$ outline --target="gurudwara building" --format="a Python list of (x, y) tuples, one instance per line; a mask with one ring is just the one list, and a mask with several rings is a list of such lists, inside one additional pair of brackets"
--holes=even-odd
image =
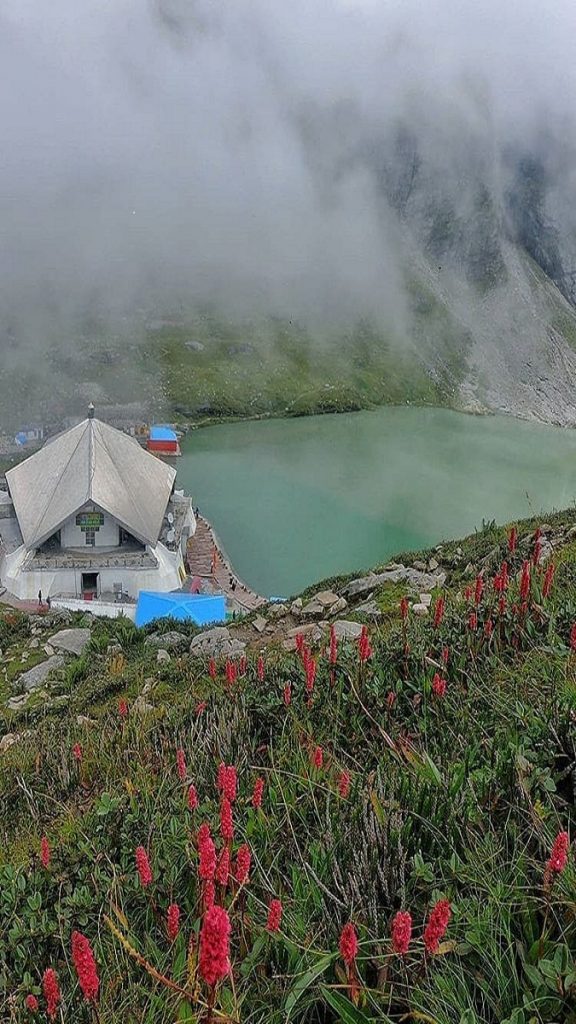
[(109, 601), (135, 600), (140, 590), (167, 591), (179, 589), (186, 575), (184, 559), (188, 539), (197, 529), (190, 498), (175, 489), (176, 470), (144, 450), (136, 440), (95, 418), (92, 405), (86, 420), (48, 441), (45, 446), (6, 474), (8, 491), (0, 491), (0, 583), (19, 599), (36, 600), (40, 591), (43, 597)]

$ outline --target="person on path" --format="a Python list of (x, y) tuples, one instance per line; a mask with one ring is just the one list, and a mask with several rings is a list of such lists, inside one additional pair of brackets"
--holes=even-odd
[(46, 603), (49, 610), (51, 609), (51, 599), (49, 595), (48, 595), (46, 599)]
[(38, 605), (41, 606), (42, 604), (42, 593), (41, 588), (38, 593)]

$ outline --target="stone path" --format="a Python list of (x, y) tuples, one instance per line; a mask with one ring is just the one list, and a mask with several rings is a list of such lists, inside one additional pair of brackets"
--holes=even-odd
[[(250, 611), (265, 603), (265, 599), (250, 589), (238, 578), (226, 556), (210, 523), (203, 516), (198, 516), (196, 533), (188, 542), (187, 553), (187, 566), (191, 577), (198, 576), (204, 580), (210, 580), (215, 589), (225, 594), (232, 608), (237, 606), (244, 611)], [(231, 590), (230, 575), (236, 580), (236, 590)], [(215, 565), (213, 556), (216, 549)]]

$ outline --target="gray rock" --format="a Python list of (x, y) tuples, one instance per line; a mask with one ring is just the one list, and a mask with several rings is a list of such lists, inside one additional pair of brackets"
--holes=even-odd
[(288, 614), (289, 610), (288, 606), (283, 603), (276, 603), (271, 605), (268, 609), (268, 613), (271, 617), (278, 618), (284, 617)]
[(314, 617), (323, 615), (328, 612), (340, 604), (342, 599), (332, 591), (323, 591), (314, 595), (308, 603), (302, 608), (301, 613), (303, 617)]
[(439, 563), (437, 559), (433, 558), (431, 558), (428, 562), (428, 570), (432, 572), (435, 572), (439, 567)]
[(77, 629), (67, 629), (61, 630), (50, 638), (50, 643), (53, 648), (78, 656), (80, 656), (84, 651), (91, 638), (91, 631), (87, 628), (81, 628)]
[(0, 754), (5, 752), (18, 741), (19, 736), (15, 733), (7, 733), (0, 738)]
[(40, 644), (38, 639), (37, 638), (33, 638), (30, 642), (29, 647), (30, 645), (30, 649), (35, 649), (39, 648)]
[(382, 618), (382, 613), (375, 601), (367, 601), (356, 607), (355, 611), (359, 614), (361, 614), (370, 619), (375, 620)]
[(316, 623), (307, 623), (289, 630), (287, 634), (288, 638), (295, 638), (299, 634), (305, 637), (308, 637), (318, 632), (319, 627)]
[(345, 611), (348, 607), (348, 603), (344, 597), (340, 597), (337, 602), (330, 607), (329, 610), (330, 615), (338, 615)]
[(267, 620), (261, 616), (257, 616), (252, 623), (253, 627), (258, 633), (262, 633), (266, 628), (267, 624)]
[(426, 572), (427, 568), (427, 567), (426, 563), (421, 560), (416, 560), (413, 564), (414, 569), (415, 569), (420, 572)]
[(88, 726), (97, 725), (97, 721), (88, 717), (80, 714), (76, 716), (76, 721), (77, 725), (82, 726)]
[(350, 620), (337, 620), (333, 625), (334, 631), (338, 640), (344, 641), (349, 640), (354, 640), (358, 639), (362, 632), (362, 626), (360, 623)]
[(107, 646), (106, 652), (108, 656), (113, 656), (122, 653), (122, 648), (121, 644), (117, 643), (112, 643)]
[(366, 576), (353, 580), (343, 588), (343, 592), (350, 598), (367, 594), (376, 590), (387, 583), (395, 583), (406, 582), (412, 586), (420, 592), (427, 592), (437, 587), (443, 586), (447, 576), (445, 572), (440, 570), (433, 574), (410, 568), (402, 567), (398, 569), (383, 572), (379, 574), (370, 573)]
[(150, 712), (154, 710), (154, 705), (145, 700), (141, 694), (136, 700), (132, 706), (132, 712), (139, 714), (145, 714)]
[(59, 655), (54, 655), (43, 662), (33, 667), (21, 675), (17, 682), (17, 688), (20, 688), (27, 692), (37, 689), (41, 686), (53, 670), (61, 667), (64, 663), (64, 658)]
[(27, 693), (20, 695), (11, 697), (7, 702), (7, 709), (15, 711), (20, 710), (25, 707), (28, 702), (32, 697), (32, 693)]
[(154, 633), (145, 638), (145, 646), (161, 648), (167, 650), (175, 648), (184, 647), (188, 641), (188, 636), (175, 630), (169, 631), (163, 634)]
[(237, 657), (244, 653), (246, 644), (235, 637), (232, 637), (227, 627), (215, 627), (195, 636), (190, 645), (190, 655), (197, 657)]
[(49, 657), (53, 656), (55, 653), (54, 649), (50, 644), (46, 643), (43, 648), (44, 651), (47, 655)]
[(298, 598), (292, 602), (290, 609), (292, 615), (296, 617), (300, 616), (302, 610), (303, 604), (302, 598)]
[(419, 597), (420, 603), (429, 607), (432, 601), (432, 595), (429, 593), (420, 593)]
[(429, 607), (422, 603), (416, 603), (412, 605), (412, 610), (415, 614), (419, 616), (424, 617), (428, 616), (429, 612)]
[(167, 663), (171, 662), (171, 657), (167, 650), (163, 649), (159, 649), (157, 652), (157, 657), (156, 659), (158, 664)]

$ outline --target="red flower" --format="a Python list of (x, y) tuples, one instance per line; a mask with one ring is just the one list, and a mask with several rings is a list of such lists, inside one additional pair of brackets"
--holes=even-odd
[(44, 971), (43, 978), (43, 990), (46, 1003), (46, 1008), (48, 1016), (53, 1020), (56, 1018), (58, 1005), (59, 1005), (61, 998), (58, 980), (56, 973), (53, 968), (48, 968)]
[(224, 847), (221, 852), (218, 862), (215, 874), (215, 879), (220, 885), (226, 887), (227, 887), (230, 868), (230, 852), (228, 847)]
[(317, 769), (321, 769), (323, 765), (323, 751), (320, 746), (316, 746), (313, 752), (312, 757), (312, 762), (313, 766)]
[(355, 961), (358, 951), (358, 941), (355, 926), (351, 923), (347, 923), (342, 930), (339, 943), (339, 948), (340, 954), (345, 963), (349, 967)]
[(79, 743), (75, 743), (72, 749), (72, 753), (74, 758), (79, 763), (82, 759), (83, 755), (83, 751), (81, 746)]
[(252, 806), (256, 809), (261, 808), (264, 787), (265, 781), (263, 777), (258, 777), (254, 784), (252, 799)]
[(423, 936), (427, 954), (433, 954), (437, 952), (440, 942), (443, 938), (447, 929), (451, 914), (451, 908), (449, 900), (439, 900), (432, 909)]
[(233, 820), (231, 803), (227, 797), (223, 797), (221, 804), (220, 815), (220, 829), (222, 837), (225, 841), (231, 841), (234, 835)]
[(445, 602), (443, 597), (438, 597), (438, 598), (435, 604), (433, 626), (438, 629), (442, 622), (444, 615), (445, 606)]
[(178, 936), (180, 924), (180, 909), (178, 905), (174, 903), (169, 906), (167, 911), (166, 924), (167, 934), (170, 941), (173, 942), (176, 938)]
[(524, 561), (522, 569), (520, 588), (520, 595), (521, 601), (525, 601), (528, 597), (530, 590), (531, 575), (530, 570), (530, 565), (529, 561)]
[(450, 652), (448, 647), (444, 647), (442, 651), (442, 661), (445, 666), (448, 664)]
[(189, 784), (187, 800), (188, 804), (188, 810), (193, 811), (198, 807), (199, 803), (197, 792), (195, 787), (193, 783)]
[(395, 703), (397, 698), (397, 694), (393, 691), (389, 691), (386, 697), (386, 704), (388, 711), (391, 711)]
[(446, 680), (441, 677), (439, 673), (435, 673), (432, 684), (432, 690), (435, 696), (442, 698), (445, 696), (446, 689), (447, 685)]
[(231, 765), (226, 766), (223, 778), (222, 790), (225, 797), (232, 803), (235, 801), (237, 792), (237, 772), (235, 766)]
[(209, 674), (212, 679), (215, 679), (217, 674), (217, 668), (215, 659), (212, 656), (209, 660), (208, 668)]
[(373, 652), (370, 644), (367, 626), (362, 626), (361, 634), (358, 640), (358, 649), (360, 662), (364, 663), (371, 657)]
[(283, 910), (282, 902), (278, 899), (272, 899), (269, 905), (266, 929), (271, 932), (279, 932)]
[(135, 857), (136, 865), (142, 887), (146, 887), (153, 882), (153, 876), (147, 853), (143, 846), (138, 846), (135, 851)]
[(340, 797), (346, 800), (349, 794), (351, 781), (349, 773), (344, 770), (340, 774), (338, 780), (338, 792)]
[(195, 713), (198, 717), (205, 710), (207, 706), (207, 702), (201, 702), (196, 706), (195, 711)]
[(549, 871), (559, 873), (563, 871), (566, 866), (570, 842), (568, 832), (562, 831), (557, 835), (552, 848), (551, 855), (546, 865)]
[(517, 543), (517, 529), (514, 527), (512, 527), (508, 535), (508, 549), (510, 553), (514, 553), (516, 549)]
[(504, 616), (506, 609), (506, 599), (504, 596), (500, 596), (498, 604), (498, 611), (500, 616)]
[(336, 665), (337, 661), (338, 653), (338, 639), (335, 630), (334, 625), (331, 625), (330, 630), (330, 643), (329, 662), (332, 666)]
[(212, 987), (229, 974), (230, 969), (229, 950), (229, 940), (231, 928), (228, 912), (223, 908), (215, 905), (205, 912), (200, 936), (199, 953), (199, 967), (200, 975), (207, 984)]
[(83, 934), (77, 931), (72, 931), (71, 946), (72, 958), (82, 992), (87, 1002), (95, 1002), (98, 996), (99, 982), (96, 964), (89, 941)]
[(405, 595), (400, 602), (400, 612), (402, 620), (405, 621), (407, 620), (409, 611), (409, 604), (408, 599)]
[(469, 614), (468, 624), (470, 631), (475, 631), (477, 628), (478, 622), (477, 618), (477, 614), (473, 611)]
[(313, 690), (315, 681), (317, 666), (316, 659), (309, 654), (306, 659), (305, 668), (306, 684), (306, 691), (310, 693)]
[(295, 639), (296, 651), (302, 655), (304, 646), (304, 637), (302, 633), (298, 633)]
[(571, 628), (570, 635), (570, 646), (573, 651), (576, 651), (576, 623), (574, 623)]
[(205, 881), (213, 880), (216, 868), (216, 855), (215, 846), (210, 834), (210, 828), (207, 823), (203, 823), (198, 830), (197, 843), (199, 858), (199, 874), (201, 879)]
[(547, 567), (543, 583), (542, 592), (543, 597), (546, 598), (548, 597), (551, 589), (554, 577), (555, 571), (555, 566), (553, 562), (550, 562)]
[(232, 684), (235, 682), (237, 675), (237, 668), (235, 664), (227, 658), (225, 666), (225, 671), (226, 679), (227, 683)]
[(207, 910), (215, 904), (215, 885), (213, 880), (210, 879), (204, 882), (203, 902), (204, 910)]
[(465, 587), (464, 596), (466, 602), (470, 602), (470, 601), (472, 597), (472, 587), (469, 585)]
[(264, 681), (265, 671), (265, 666), (263, 657), (259, 656), (257, 663), (257, 676), (259, 681)]
[(119, 715), (121, 719), (126, 719), (128, 715), (128, 702), (124, 699), (120, 699), (118, 703), (118, 709)]
[(36, 1013), (39, 1008), (39, 1004), (37, 998), (32, 994), (26, 995), (25, 1004), (27, 1010), (32, 1013)]
[(532, 558), (534, 566), (538, 565), (540, 561), (542, 544), (539, 538), (535, 541)]
[(183, 748), (178, 748), (176, 754), (177, 770), (180, 781), (185, 781), (187, 774), (187, 769), (185, 755)]
[(493, 624), (492, 619), (488, 618), (484, 625), (484, 633), (489, 640), (492, 635), (493, 629)]
[(49, 867), (51, 859), (51, 852), (48, 840), (46, 836), (42, 836), (40, 844), (40, 859), (42, 866), (46, 869)]
[(283, 689), (283, 699), (285, 706), (289, 706), (291, 702), (292, 691), (291, 683), (286, 683)]
[(235, 870), (234, 874), (236, 879), (239, 884), (243, 884), (247, 881), (251, 863), (251, 852), (249, 847), (247, 844), (243, 844), (237, 851)]
[(479, 574), (476, 579), (475, 586), (475, 593), (474, 597), (475, 603), (478, 607), (481, 601), (484, 588), (484, 582), (483, 578), (481, 574)]
[(392, 922), (392, 945), (394, 952), (400, 955), (405, 955), (408, 951), (411, 939), (412, 927), (412, 918), (409, 912), (399, 911), (396, 914)]

